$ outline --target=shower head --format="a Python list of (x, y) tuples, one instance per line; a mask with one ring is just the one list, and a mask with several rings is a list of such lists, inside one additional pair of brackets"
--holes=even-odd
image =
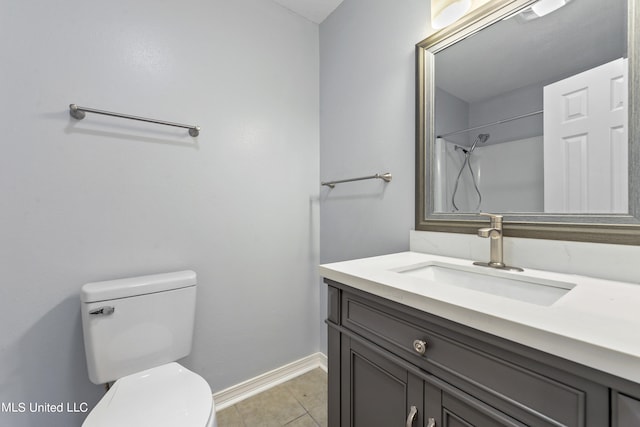
[(490, 135), (490, 134), (486, 133), (488, 134), (479, 134), (474, 141), (470, 149), (469, 148), (469, 152), (473, 152), (474, 148), (475, 149), (478, 142), (485, 143), (489, 139)]

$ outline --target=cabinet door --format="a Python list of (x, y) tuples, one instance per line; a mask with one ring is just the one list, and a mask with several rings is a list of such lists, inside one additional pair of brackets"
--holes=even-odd
[(427, 427), (525, 427), (525, 425), (494, 408), (447, 384), (438, 381), (434, 384), (425, 381), (425, 415)]
[(383, 352), (374, 352), (366, 346), (344, 335), (342, 339), (341, 418), (341, 427), (402, 427), (407, 425), (408, 418), (412, 418), (413, 422), (408, 425), (417, 426), (423, 426), (423, 381), (410, 373), (405, 369), (382, 356)]
[(636, 427), (640, 425), (640, 400), (615, 392), (613, 392), (613, 427)]

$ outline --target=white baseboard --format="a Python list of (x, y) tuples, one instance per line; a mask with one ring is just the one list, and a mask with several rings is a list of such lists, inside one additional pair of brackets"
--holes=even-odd
[(218, 392), (214, 393), (213, 397), (217, 411), (227, 408), (241, 401), (271, 388), (303, 374), (317, 368), (327, 371), (327, 356), (319, 352), (273, 370)]

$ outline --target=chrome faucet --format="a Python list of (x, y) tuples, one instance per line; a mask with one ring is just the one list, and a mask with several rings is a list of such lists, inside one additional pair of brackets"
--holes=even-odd
[(480, 213), (480, 215), (490, 217), (490, 227), (486, 228), (480, 228), (477, 233), (479, 237), (490, 239), (490, 260), (488, 263), (484, 262), (474, 262), (474, 265), (517, 271), (524, 271), (520, 268), (507, 266), (503, 261), (503, 217), (504, 216), (486, 213)]

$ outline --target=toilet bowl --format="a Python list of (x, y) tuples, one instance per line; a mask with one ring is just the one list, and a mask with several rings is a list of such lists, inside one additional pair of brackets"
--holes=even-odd
[(217, 427), (211, 389), (205, 380), (177, 363), (173, 362), (164, 365), (120, 378), (113, 385), (93, 409), (83, 423), (81, 427), (142, 427), (146, 426), (161, 427)]
[(115, 382), (88, 415), (81, 427), (217, 427), (214, 402), (209, 384), (200, 376), (174, 361), (189, 354), (191, 347), (195, 309), (196, 274), (191, 271), (178, 272), (85, 284), (81, 293), (83, 327), (89, 379), (96, 384)]

